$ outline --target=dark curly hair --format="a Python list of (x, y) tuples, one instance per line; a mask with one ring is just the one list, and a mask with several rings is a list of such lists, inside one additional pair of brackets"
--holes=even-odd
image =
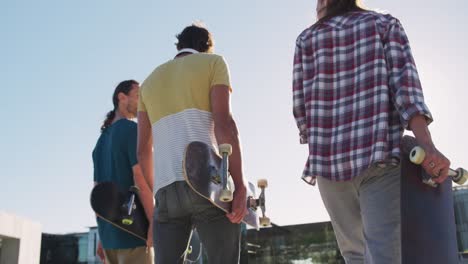
[(176, 35), (178, 42), (175, 44), (178, 50), (186, 48), (190, 48), (199, 51), (199, 52), (210, 53), (213, 51), (214, 43), (213, 37), (209, 31), (204, 27), (198, 24), (193, 24), (183, 29), (181, 33)]

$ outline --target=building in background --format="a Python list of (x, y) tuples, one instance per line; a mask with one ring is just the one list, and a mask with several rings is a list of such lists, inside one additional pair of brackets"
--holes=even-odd
[(9, 264), (13, 263), (22, 264), (35, 264), (39, 263), (40, 250), (41, 244), (41, 226), (40, 224), (21, 217), (3, 212), (0, 212), (0, 264)]
[(96, 264), (101, 263), (96, 255), (97, 244), (99, 239), (96, 227), (90, 227), (89, 232), (79, 233), (74, 233), (61, 235), (44, 233), (42, 236), (42, 242), (40, 262), (42, 264), (57, 264), (61, 263), (74, 264)]
[[(330, 222), (319, 223), (285, 226), (281, 227), (273, 224), (272, 227), (264, 228), (259, 231), (253, 229), (249, 229), (244, 232), (241, 264), (253, 263), (264, 264), (273, 263), (277, 264), (286, 263), (345, 264), (338, 249), (334, 234)], [(62, 235), (50, 234), (42, 234), (41, 260), (41, 264), (60, 264), (64, 263), (71, 264), (96, 264), (100, 263), (96, 255), (96, 251), (97, 243), (99, 239), (96, 227), (91, 227), (87, 233), (74, 233)], [(196, 263), (206, 263), (206, 256), (200, 260)]]
[(278, 226), (273, 224), (271, 228), (264, 228), (259, 231), (252, 229), (248, 230), (246, 238), (246, 247), (245, 249), (248, 253), (248, 262), (244, 263), (263, 264), (273, 263), (277, 264), (288, 263), (340, 264), (345, 263), (338, 248), (330, 221), (318, 223), (284, 226)]

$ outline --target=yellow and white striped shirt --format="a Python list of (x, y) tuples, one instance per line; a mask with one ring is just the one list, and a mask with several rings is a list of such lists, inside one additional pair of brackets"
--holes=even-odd
[(191, 141), (200, 141), (212, 146), (217, 149), (214, 127), (211, 110), (210, 95), (211, 88), (215, 85), (224, 85), (231, 87), (228, 67), (223, 57), (215, 54), (198, 53), (180, 57), (178, 57), (157, 67), (141, 85), (140, 91), (138, 111), (147, 111), (152, 127), (154, 154), (154, 194), (160, 189), (176, 181), (183, 181), (182, 161), (185, 148)]

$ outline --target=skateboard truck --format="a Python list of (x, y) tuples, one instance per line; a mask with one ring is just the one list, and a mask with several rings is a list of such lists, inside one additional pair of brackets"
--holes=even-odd
[(124, 212), (124, 215), (122, 219), (122, 224), (127, 225), (132, 225), (133, 223), (133, 212), (136, 208), (135, 200), (135, 196), (138, 195), (139, 191), (138, 187), (134, 186), (131, 186), (129, 190), (130, 195), (129, 200), (122, 205), (122, 208)]
[[(461, 168), (457, 168), (456, 170), (450, 169), (449, 170), (448, 174), (454, 182), (460, 185), (464, 184), (467, 181), (468, 177), (468, 173), (465, 169)], [(424, 149), (418, 146), (416, 146), (411, 150), (410, 155), (410, 161), (415, 164), (420, 165), (424, 161), (426, 153), (425, 153)], [(433, 187), (437, 187), (438, 185), (437, 183), (433, 181), (433, 178), (429, 176), (422, 179), (424, 183), (425, 183)]]
[(270, 220), (269, 218), (265, 216), (266, 207), (265, 202), (265, 188), (268, 187), (268, 183), (266, 179), (259, 179), (257, 183), (258, 186), (261, 190), (261, 192), (258, 199), (256, 199), (253, 197), (248, 197), (247, 206), (249, 208), (255, 211), (256, 211), (259, 206), (262, 212), (262, 216), (258, 218), (260, 222), (260, 226), (265, 227), (270, 225)]
[(221, 155), (222, 159), (221, 166), (220, 170), (221, 170), (220, 176), (221, 180), (222, 188), (219, 199), (223, 202), (231, 202), (233, 199), (233, 191), (227, 188), (228, 183), (229, 171), (228, 173), (229, 167), (229, 157), (232, 153), (232, 146), (229, 144), (222, 144), (220, 145), (219, 146), (219, 152)]

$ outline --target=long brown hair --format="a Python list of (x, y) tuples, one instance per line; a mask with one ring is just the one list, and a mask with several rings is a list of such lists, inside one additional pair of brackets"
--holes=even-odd
[(318, 23), (322, 22), (331, 18), (345, 14), (349, 12), (356, 11), (367, 11), (363, 7), (360, 0), (329, 0), (329, 2), (326, 7), (325, 10), (325, 16), (318, 21)]
[(118, 84), (114, 91), (112, 99), (114, 108), (110, 111), (107, 114), (102, 126), (101, 127), (101, 133), (112, 124), (112, 122), (115, 117), (116, 113), (116, 109), (118, 108), (119, 102), (118, 95), (119, 93), (123, 93), (126, 95), (128, 95), (132, 88), (134, 84), (139, 85), (137, 84), (139, 83), (134, 80), (125, 80)]

